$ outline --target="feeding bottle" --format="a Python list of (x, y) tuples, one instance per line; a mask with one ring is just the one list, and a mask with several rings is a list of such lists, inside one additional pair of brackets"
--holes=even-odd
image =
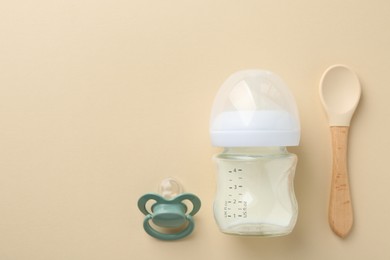
[(214, 217), (220, 229), (223, 233), (242, 235), (275, 236), (285, 235), (291, 232), (295, 225), (297, 219), (298, 207), (294, 192), (294, 187), (293, 183), (297, 161), (297, 156), (287, 151), (287, 146), (298, 146), (300, 137), (300, 127), (298, 111), (294, 98), (288, 88), (280, 77), (269, 71), (257, 70), (244, 70), (231, 75), (222, 85), (214, 101), (211, 115), (210, 128), (211, 139), (213, 146), (223, 147), (223, 151), (213, 157), (217, 167), (217, 189), (214, 204)]

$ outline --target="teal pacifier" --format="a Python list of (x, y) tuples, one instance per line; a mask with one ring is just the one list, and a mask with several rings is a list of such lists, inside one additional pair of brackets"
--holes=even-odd
[[(161, 240), (175, 240), (183, 238), (191, 234), (194, 228), (194, 222), (193, 217), (199, 210), (201, 206), (201, 201), (197, 196), (189, 193), (182, 193), (181, 185), (175, 180), (171, 178), (169, 178), (162, 181), (159, 188), (160, 194), (154, 193), (149, 193), (142, 196), (138, 201), (138, 207), (145, 216), (143, 224), (144, 230), (151, 236)], [(192, 204), (192, 208), (188, 209), (186, 203)]]

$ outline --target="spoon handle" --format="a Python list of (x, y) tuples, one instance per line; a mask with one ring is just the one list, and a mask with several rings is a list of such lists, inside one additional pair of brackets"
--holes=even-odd
[(347, 152), (348, 136), (349, 126), (332, 126), (331, 128), (333, 161), (332, 172), (332, 178), (330, 198), (329, 209), (329, 223), (333, 231), (339, 236), (343, 238), (346, 237), (351, 229), (353, 222), (353, 215), (350, 192), (347, 167)]

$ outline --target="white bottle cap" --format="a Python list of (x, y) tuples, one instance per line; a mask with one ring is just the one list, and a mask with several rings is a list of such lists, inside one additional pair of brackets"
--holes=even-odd
[(222, 147), (287, 146), (298, 146), (300, 138), (300, 125), (298, 111), (294, 98), (287, 86), (280, 77), (268, 71), (258, 70), (246, 70), (237, 72), (230, 76), (223, 84), (218, 92), (213, 105), (210, 123), (210, 132), (212, 145)]

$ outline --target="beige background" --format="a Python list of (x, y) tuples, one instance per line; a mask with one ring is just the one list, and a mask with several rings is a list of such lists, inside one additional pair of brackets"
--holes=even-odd
[[(389, 145), (390, 45), (390, 2), (385, 0), (370, 1), (310, 0), (193, 1), (183, 0), (152, 1), (148, 0), (72, 0), (4, 1), (0, 1), (0, 260), (74, 259), (225, 259), (389, 259), (390, 209)], [(211, 158), (219, 150), (210, 146), (208, 131), (209, 114), (213, 99), (221, 83), (233, 72), (248, 68), (269, 69), (280, 75), (291, 88), (299, 106), (302, 129), (301, 146), (289, 149), (299, 157), (295, 186), (300, 209), (296, 228), (290, 236), (275, 238), (251, 238), (228, 236), (219, 232), (212, 215), (212, 207), (216, 178)], [(355, 225), (349, 237), (342, 241), (330, 231), (326, 220), (331, 168), (330, 137), (325, 116), (318, 97), (318, 82), (323, 71), (334, 63), (345, 63), (352, 67), (360, 77), (363, 88), (362, 99), (354, 117), (350, 134), (349, 164), (355, 219)], [(145, 193), (155, 191), (160, 180), (170, 175), (179, 179), (188, 191), (197, 194), (204, 204), (196, 219), (196, 229), (189, 238), (175, 242), (162, 242), (149, 237), (142, 229), (143, 216), (136, 207), (137, 199)]]

